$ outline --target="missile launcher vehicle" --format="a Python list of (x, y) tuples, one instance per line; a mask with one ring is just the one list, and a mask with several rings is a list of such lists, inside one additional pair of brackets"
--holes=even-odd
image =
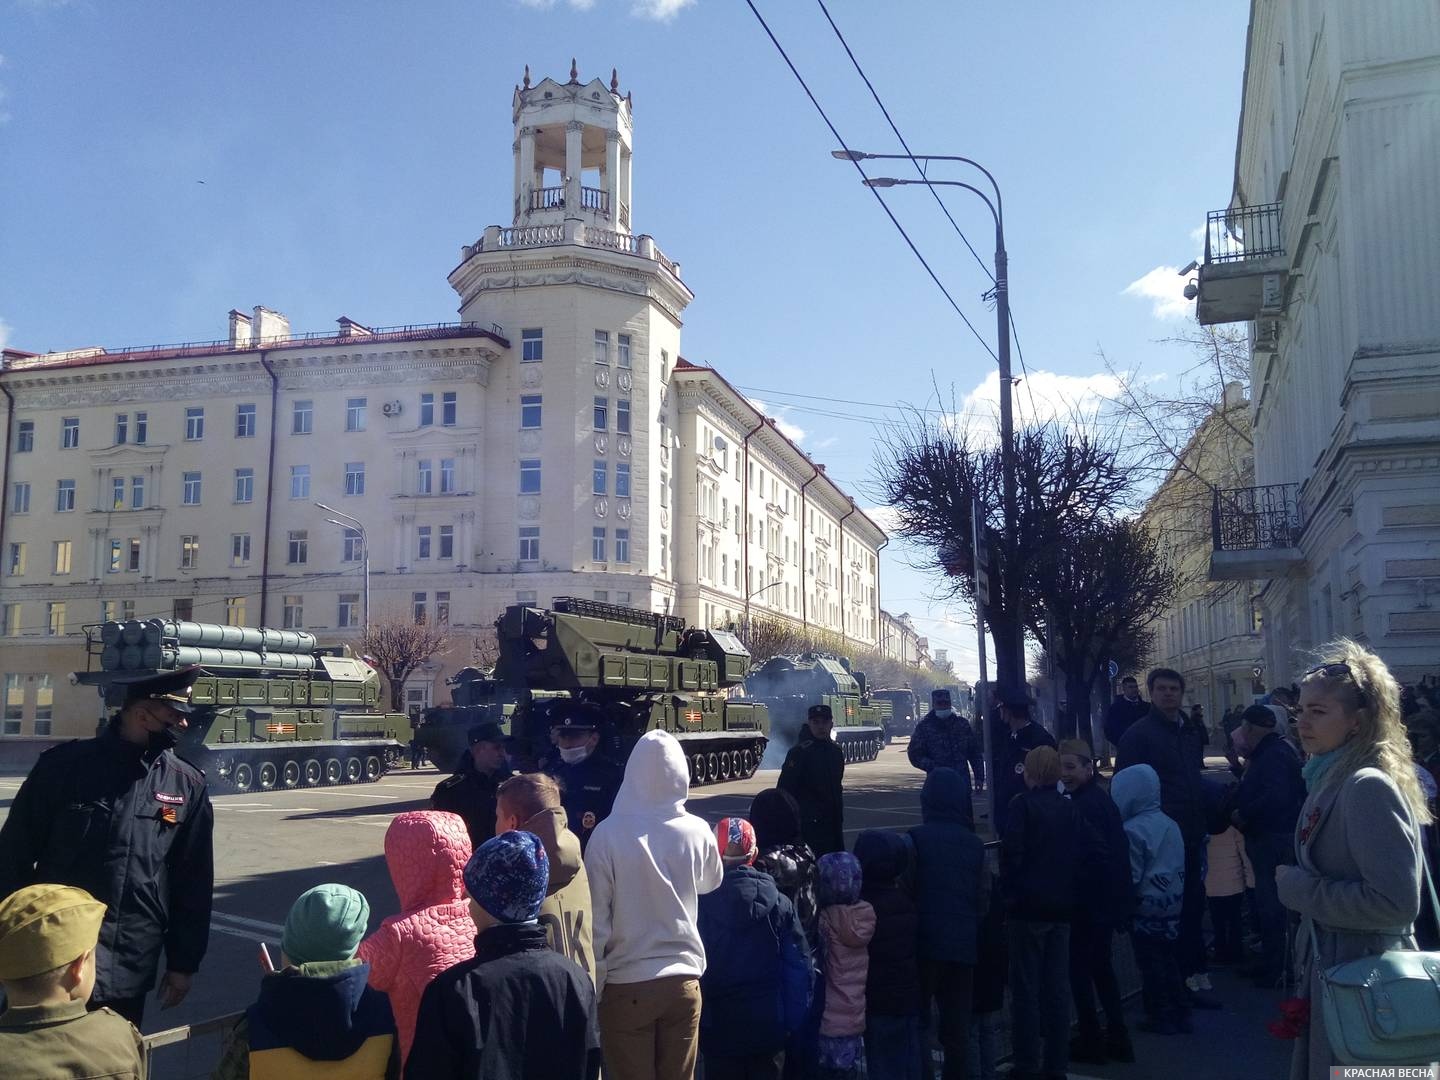
[(847, 658), (818, 653), (804, 653), (797, 657), (774, 656), (756, 668), (745, 681), (748, 697), (765, 705), (771, 716), (774, 741), (767, 766), (780, 766), (784, 754), (798, 739), (811, 705), (829, 704), (834, 720), (834, 738), (850, 764), (874, 760), (885, 740), (885, 726), (891, 715), (890, 701), (871, 701), (865, 694), (864, 673), (853, 672)]
[(117, 621), (86, 627), (88, 653), (96, 668), (71, 675), (75, 684), (96, 686), (107, 705), (118, 708), (124, 703), (127, 682), (137, 676), (197, 665), (204, 670), (191, 689), (195, 712), (176, 752), (240, 792), (375, 781), (400, 757), (403, 741), (409, 737), (409, 719), (382, 707), (379, 673), (341, 646), (319, 646), (314, 636), (305, 632), (154, 619)]

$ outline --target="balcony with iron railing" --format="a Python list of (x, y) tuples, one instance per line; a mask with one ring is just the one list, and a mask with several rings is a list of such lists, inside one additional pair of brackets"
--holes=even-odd
[(1279, 484), (1254, 487), (1216, 490), (1212, 503), (1212, 532), (1213, 544), (1208, 577), (1213, 581), (1261, 580), (1285, 576), (1303, 564), (1304, 558), (1299, 546), (1304, 525), (1297, 484)]
[(1288, 266), (1282, 236), (1281, 203), (1239, 207), (1207, 213), (1203, 263), (1199, 266), (1196, 318), (1204, 325), (1279, 318), (1283, 308)]
[[(527, 201), (517, 195), (516, 202), (517, 218), (523, 209), (525, 214), (566, 209), (567, 187), (563, 185), (536, 188), (529, 191)], [(610, 199), (608, 190), (600, 188), (580, 186), (579, 209), (606, 219), (610, 218)], [(622, 228), (628, 228), (628, 206), (621, 205)]]

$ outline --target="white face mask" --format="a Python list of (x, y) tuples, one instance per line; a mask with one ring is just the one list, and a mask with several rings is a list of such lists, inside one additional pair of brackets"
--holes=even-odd
[(947, 719), (954, 715), (952, 708), (938, 708), (934, 710), (936, 718)]
[(582, 746), (567, 748), (560, 748), (560, 755), (563, 762), (569, 764), (576, 764), (584, 761), (591, 754), (591, 747), (583, 745)]

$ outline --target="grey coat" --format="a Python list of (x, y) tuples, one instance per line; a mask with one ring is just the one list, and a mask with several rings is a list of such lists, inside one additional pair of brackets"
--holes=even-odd
[[(1380, 769), (1364, 768), (1309, 795), (1301, 811), (1296, 833), (1297, 866), (1280, 866), (1277, 876), (1280, 901), (1302, 917), (1295, 948), (1300, 959), (1301, 993), (1312, 1001), (1309, 1031), (1296, 1042), (1290, 1080), (1328, 1080), (1333, 1059), (1323, 1021), (1318, 972), (1343, 962), (1398, 947), (1413, 947), (1412, 928), (1419, 911), (1422, 879), (1418, 826), (1397, 785)], [(1318, 967), (1312, 954), (1310, 931), (1313, 922), (1319, 948)]]

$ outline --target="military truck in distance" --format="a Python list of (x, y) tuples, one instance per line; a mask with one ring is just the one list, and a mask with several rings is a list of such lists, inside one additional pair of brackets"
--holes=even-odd
[[(787, 749), (797, 741), (811, 705), (829, 704), (834, 720), (834, 736), (849, 763), (874, 760), (884, 742), (884, 728), (890, 714), (889, 701), (871, 703), (865, 696), (864, 673), (853, 672), (847, 658), (808, 652), (796, 657), (774, 656), (756, 668), (745, 682), (748, 697), (768, 706), (777, 752)], [(777, 766), (782, 762), (773, 760), (767, 763)]]
[(594, 703), (604, 711), (612, 725), (616, 751), (624, 758), (644, 731), (667, 730), (680, 741), (688, 761), (691, 784), (700, 785), (749, 777), (759, 766), (769, 734), (769, 714), (764, 704), (726, 697), (726, 689), (741, 686), (750, 666), (750, 654), (735, 636), (724, 631), (687, 628), (679, 618), (611, 604), (573, 598), (555, 598), (548, 609), (517, 604), (506, 608), (496, 623), (499, 653), (494, 682), (518, 691), (509, 732), (526, 741), (536, 758), (549, 749), (549, 710), (556, 695)]
[(916, 695), (909, 687), (875, 689), (869, 693), (872, 703), (888, 702), (891, 710), (889, 721), (886, 727), (886, 738), (887, 744), (891, 737), (913, 735), (915, 728), (923, 714), (919, 707)]
[(119, 707), (124, 701), (128, 679), (197, 664), (205, 670), (193, 686), (191, 700), (196, 710), (176, 752), (240, 792), (376, 781), (399, 757), (410, 726), (405, 716), (383, 710), (379, 673), (341, 646), (320, 647), (313, 635), (303, 632), (156, 619), (85, 626), (89, 658), (99, 668), (73, 674), (73, 683), (96, 686), (107, 705)]

